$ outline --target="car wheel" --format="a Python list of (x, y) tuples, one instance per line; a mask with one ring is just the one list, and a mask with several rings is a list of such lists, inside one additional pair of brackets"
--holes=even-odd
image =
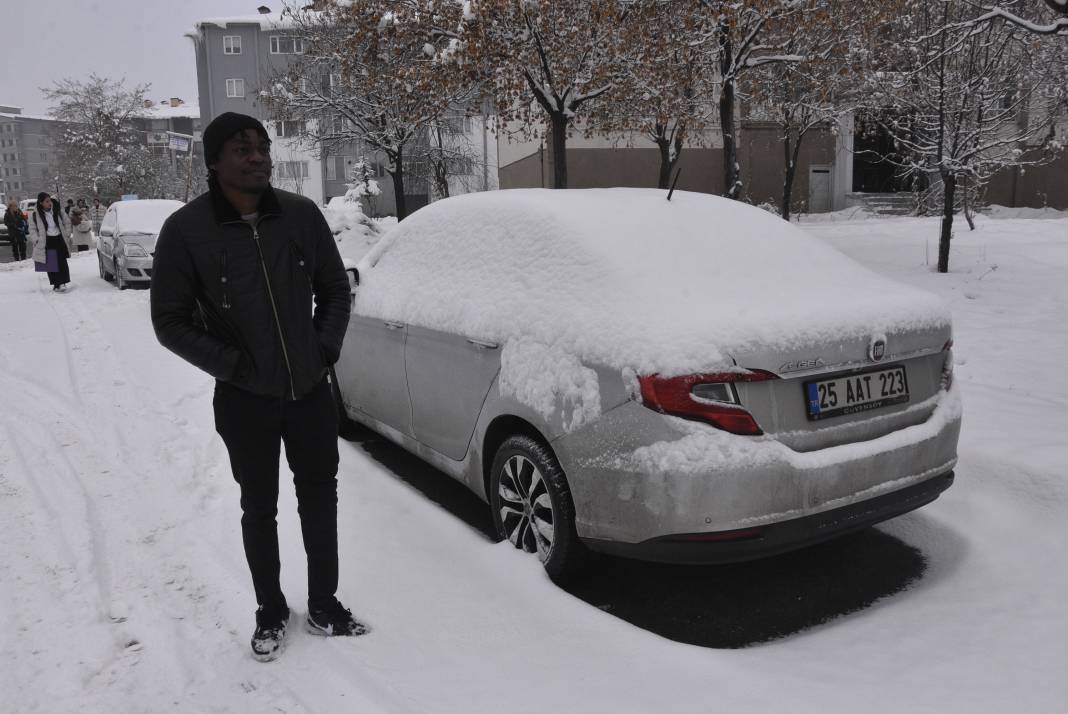
[(116, 283), (119, 290), (124, 290), (127, 288), (127, 284), (125, 280), (122, 276), (120, 269), (116, 261), (113, 263), (114, 273), (114, 279)]
[(561, 580), (575, 571), (583, 550), (575, 530), (573, 501), (563, 472), (555, 456), (547, 446), (528, 436), (516, 435), (505, 440), (496, 453), (490, 477), (490, 497), (493, 520), (500, 537), (509, 541), (518, 549), (537, 555), (551, 579)]

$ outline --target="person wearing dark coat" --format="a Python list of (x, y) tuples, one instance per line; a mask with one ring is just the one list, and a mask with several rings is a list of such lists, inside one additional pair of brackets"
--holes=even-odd
[(280, 562), (276, 520), (281, 444), (293, 473), (308, 570), (308, 630), (323, 635), (359, 635), (366, 630), (336, 598), (338, 582), (337, 521), (338, 418), (327, 374), (339, 356), (350, 313), (349, 283), (336, 244), (320, 209), (309, 199), (271, 187), (270, 139), (262, 124), (250, 116), (225, 112), (208, 125), (202, 135), (210, 189), (167, 218), (157, 240), (150, 300), (152, 323), (162, 345), (215, 378), (214, 409), (216, 428), (228, 451), (233, 475), (240, 487), (242, 537), (258, 605), (252, 644), (253, 657), (261, 661), (275, 660), (281, 650), (291, 613), (279, 582)]
[(8, 205), (4, 215), (4, 223), (7, 228), (15, 262), (27, 259), (27, 241), (28, 225), (20, 210), (16, 201), (12, 200)]

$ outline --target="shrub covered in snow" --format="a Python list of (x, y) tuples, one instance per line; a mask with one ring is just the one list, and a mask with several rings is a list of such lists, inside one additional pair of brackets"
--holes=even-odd
[(339, 245), (339, 251), (343, 257), (359, 260), (367, 250), (377, 242), (381, 234), (381, 230), (377, 222), (365, 214), (363, 208), (363, 199), (371, 200), (380, 193), (378, 183), (371, 178), (371, 174), (366, 162), (361, 160), (353, 168), (351, 174), (352, 182), (346, 184), (348, 190), (345, 195), (330, 199), (324, 211), (324, 215)]

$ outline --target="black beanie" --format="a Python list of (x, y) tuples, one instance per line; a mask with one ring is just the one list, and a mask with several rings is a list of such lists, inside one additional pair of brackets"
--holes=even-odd
[(254, 129), (269, 140), (269, 135), (261, 122), (255, 118), (247, 115), (231, 112), (225, 112), (212, 120), (203, 132), (203, 145), (205, 164), (209, 167), (216, 162), (223, 145), (226, 141), (237, 133), (249, 129)]

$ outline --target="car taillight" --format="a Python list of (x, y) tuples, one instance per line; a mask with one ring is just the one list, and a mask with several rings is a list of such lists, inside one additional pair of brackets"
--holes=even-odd
[(952, 350), (953, 344), (953, 340), (948, 340), (945, 344), (942, 350), (944, 357), (941, 379), (941, 389), (948, 391), (953, 383), (953, 355)]
[(740, 405), (734, 383), (778, 379), (777, 375), (760, 370), (749, 370), (744, 372), (684, 375), (675, 377), (663, 377), (659, 375), (639, 376), (642, 400), (644, 406), (656, 411), (678, 417), (703, 421), (731, 433), (742, 435), (762, 435), (763, 431), (750, 413)]

